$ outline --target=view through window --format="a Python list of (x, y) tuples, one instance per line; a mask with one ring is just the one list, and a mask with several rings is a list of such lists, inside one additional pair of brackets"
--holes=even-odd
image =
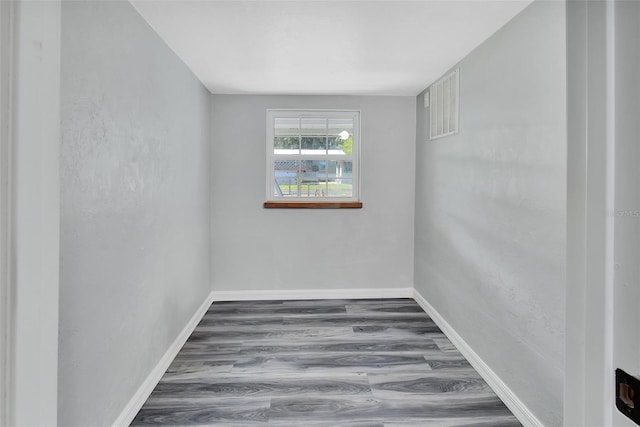
[(338, 110), (268, 110), (267, 125), (268, 174), (267, 200), (311, 201), (323, 201), (343, 200), (357, 201), (358, 195), (359, 112)]

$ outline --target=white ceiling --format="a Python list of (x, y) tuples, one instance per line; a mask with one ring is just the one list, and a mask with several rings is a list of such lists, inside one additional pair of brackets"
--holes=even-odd
[(366, 95), (416, 95), (501, 27), (529, 4), (532, 0), (466, 0), (367, 1), (363, 0), (295, 0), (283, 1), (261, 0), (130, 0), (140, 13), (213, 94), (357, 94)]

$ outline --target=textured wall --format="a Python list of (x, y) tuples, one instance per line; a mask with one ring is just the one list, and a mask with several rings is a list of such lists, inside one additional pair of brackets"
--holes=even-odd
[[(413, 225), (415, 106), (414, 97), (269, 96), (230, 96), (213, 95), (213, 197), (212, 228), (213, 238), (212, 275), (214, 291), (249, 290), (295, 290), (411, 287), (413, 282)], [(265, 198), (266, 140), (266, 112), (267, 108), (361, 109), (361, 198), (365, 208), (358, 210), (306, 210), (262, 209)]]
[(460, 134), (428, 142), (428, 109), (424, 109), (422, 95), (417, 101), (415, 284), (417, 289), (442, 315), (545, 425), (561, 425), (564, 359), (566, 188), (566, 140), (565, 5), (561, 2), (535, 2), (460, 62)]
[(210, 291), (209, 227), (210, 211), (210, 94), (126, 1), (64, 2), (62, 7), (62, 136), (61, 159), (61, 239), (59, 399), (59, 424), (66, 426), (106, 425), (112, 423)]
[[(615, 243), (614, 256), (615, 260), (614, 339), (613, 347), (614, 353), (613, 367), (622, 369), (636, 376), (640, 373), (640, 314), (638, 308), (640, 301), (640, 264), (637, 259), (640, 252), (640, 122), (640, 86), (637, 79), (640, 74), (640, 50), (637, 43), (640, 38), (640, 2), (619, 1), (615, 2), (615, 35), (616, 39), (615, 56), (615, 189)], [(628, 426), (633, 424), (618, 411), (614, 411), (613, 426)], [(613, 401), (613, 392), (609, 396)]]

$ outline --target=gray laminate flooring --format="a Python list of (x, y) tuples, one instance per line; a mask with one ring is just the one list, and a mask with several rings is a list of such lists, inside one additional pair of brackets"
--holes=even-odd
[(385, 299), (381, 300), (335, 300), (220, 302), (212, 305), (136, 417), (132, 425), (293, 426), (393, 427), (414, 426), (521, 426), (518, 421), (413, 299)]

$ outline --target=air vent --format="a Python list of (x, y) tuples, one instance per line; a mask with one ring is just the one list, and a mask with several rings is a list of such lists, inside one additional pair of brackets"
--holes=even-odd
[(430, 139), (432, 140), (458, 133), (459, 117), (459, 69), (457, 69), (439, 80), (430, 87)]

